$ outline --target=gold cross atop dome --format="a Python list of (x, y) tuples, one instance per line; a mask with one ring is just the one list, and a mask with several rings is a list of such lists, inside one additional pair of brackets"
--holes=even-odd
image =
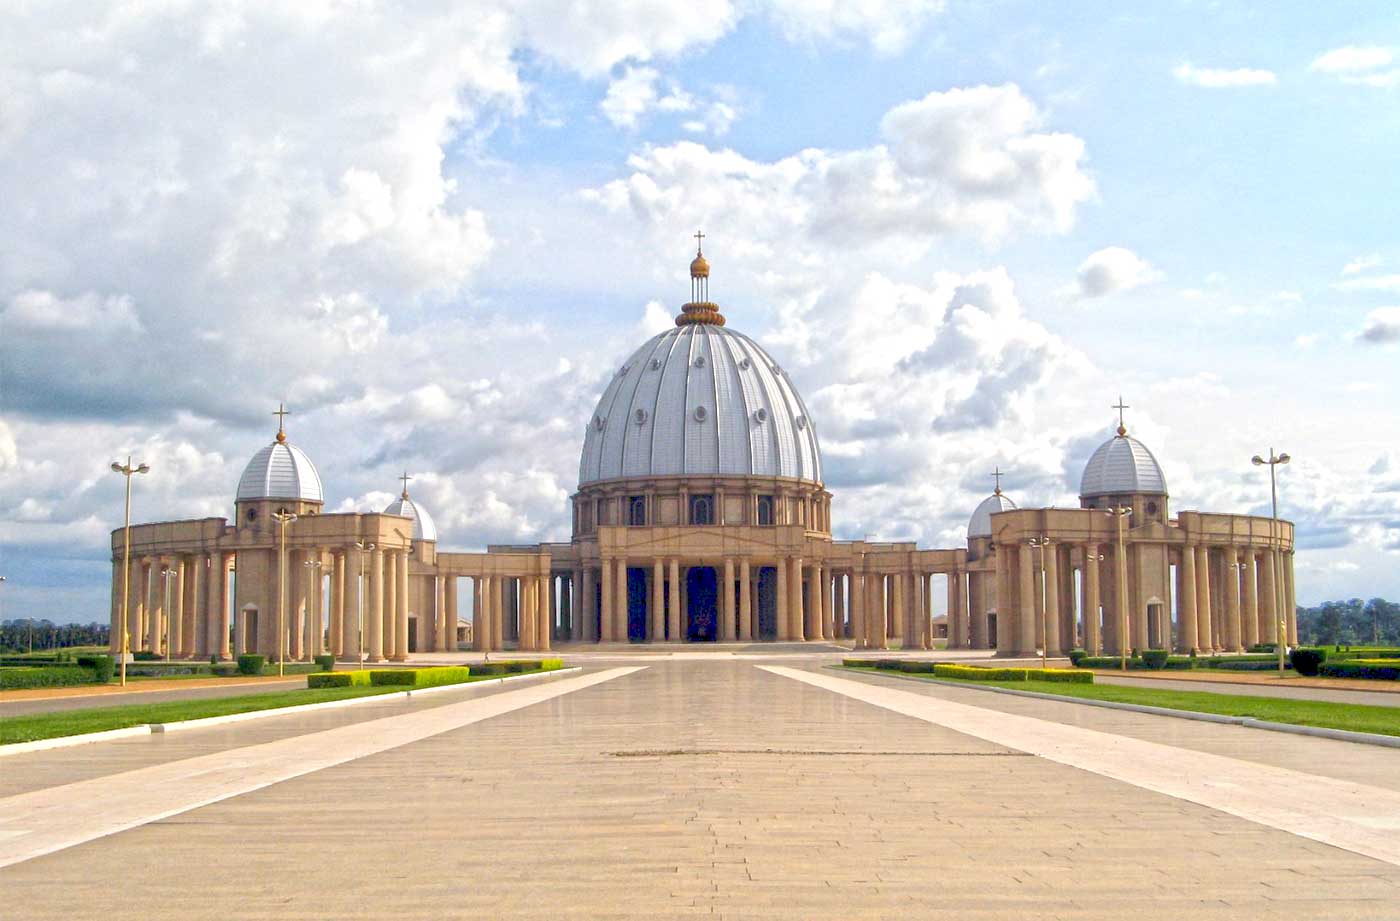
[(406, 500), (409, 499), (408, 486), (408, 482), (414, 478), (405, 471), (399, 479), (402, 481), (402, 498)]
[(718, 306), (709, 300), (708, 285), (710, 266), (703, 254), (702, 246), (705, 233), (698, 230), (693, 236), (697, 239), (697, 253), (690, 265), (690, 272), (692, 292), (690, 302), (684, 305), (681, 314), (677, 316), (675, 321), (677, 326), (696, 325), (704, 324), (721, 326), (725, 325), (725, 319), (719, 311)]
[(1003, 475), (998, 466), (994, 468), (994, 472), (990, 475), (994, 478), (995, 485), (994, 490), (994, 495), (1000, 496), (1002, 493), (1000, 486), (1000, 482)]
[(1124, 410), (1131, 407), (1125, 404), (1121, 395), (1119, 395), (1118, 402), (1111, 407), (1119, 411), (1119, 425), (1117, 431), (1118, 436), (1126, 436), (1127, 432), (1124, 421)]
[(278, 410), (272, 414), (279, 417), (279, 428), (276, 437), (277, 443), (286, 443), (286, 436), (284, 426), (285, 416), (289, 415), (290, 411), (285, 410), (283, 403), (279, 402)]

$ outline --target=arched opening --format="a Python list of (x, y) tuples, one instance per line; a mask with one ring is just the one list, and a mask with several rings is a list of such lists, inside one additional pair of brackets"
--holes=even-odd
[(769, 495), (760, 495), (757, 501), (757, 524), (760, 526), (770, 526), (774, 524), (774, 514), (773, 497)]
[(686, 640), (693, 642), (703, 642), (714, 641), (717, 637), (717, 625), (718, 581), (714, 567), (689, 567), (686, 574), (687, 609), (686, 614)]
[(758, 589), (756, 593), (755, 628), (755, 638), (762, 640), (774, 640), (778, 637), (777, 620), (777, 570), (773, 567), (761, 567), (758, 572)]

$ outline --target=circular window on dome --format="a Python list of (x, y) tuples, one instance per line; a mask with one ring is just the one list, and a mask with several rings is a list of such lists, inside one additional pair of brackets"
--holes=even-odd
[(600, 415), (596, 415), (594, 421), (594, 426), (596, 430), (601, 431), (604, 429), (606, 422), (605, 418)]
[(796, 425), (799, 430), (805, 429), (807, 425), (807, 421), (805, 416), (799, 415), (796, 420)]
[(705, 421), (708, 415), (706, 408), (703, 406), (696, 406), (694, 413), (694, 417), (697, 422), (701, 422)]
[(764, 408), (758, 408), (753, 414), (753, 418), (756, 424), (761, 424), (767, 420), (768, 416), (767, 410)]
[(751, 366), (751, 362), (749, 358), (745, 357), (738, 363), (739, 370), (748, 370)]
[(705, 360), (703, 354), (695, 358), (693, 363), (695, 368), (703, 368), (705, 365)]
[(624, 376), (630, 369), (630, 365), (625, 364), (621, 366), (617, 372), (618, 377)]
[(661, 367), (661, 361), (657, 358), (653, 358), (650, 362), (650, 368), (653, 370), (659, 370)]
[(648, 416), (647, 411), (643, 408), (637, 408), (634, 413), (634, 420), (637, 425), (643, 425), (647, 420)]

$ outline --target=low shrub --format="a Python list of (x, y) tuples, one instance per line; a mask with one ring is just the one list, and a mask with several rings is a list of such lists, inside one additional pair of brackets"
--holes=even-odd
[(105, 655), (81, 655), (76, 658), (76, 663), (81, 667), (94, 669), (96, 683), (105, 683), (111, 680), (115, 670), (116, 664), (114, 656)]
[(60, 687), (94, 683), (97, 679), (94, 669), (84, 668), (73, 665), (58, 665), (8, 667), (0, 669), (0, 690)]
[(387, 669), (383, 670), (372, 670), (368, 672), (371, 686), (411, 686), (415, 684), (417, 669)]
[(470, 673), (475, 676), (497, 676), (506, 674), (506, 664), (498, 662), (496, 663), (487, 663), (473, 664), (469, 666)]
[(1028, 680), (1038, 680), (1054, 682), (1090, 684), (1094, 683), (1094, 676), (1092, 672), (1069, 669), (1032, 669), (1028, 670)]
[(1175, 655), (1168, 657), (1164, 667), (1169, 670), (1189, 670), (1195, 668), (1197, 664), (1197, 660), (1194, 656), (1188, 655)]
[(843, 658), (842, 665), (848, 667), (853, 667), (868, 668), (873, 666), (873, 662), (867, 659), (847, 658)]
[(1255, 661), (1240, 659), (1221, 659), (1209, 667), (1216, 669), (1231, 671), (1265, 671), (1276, 670), (1278, 666), (1277, 657), (1261, 661)]
[(900, 662), (898, 670), (904, 673), (925, 674), (933, 674), (935, 663), (928, 661), (921, 661), (913, 660)]
[(1080, 648), (1076, 648), (1069, 651), (1068, 656), (1072, 666), (1078, 667), (1081, 659), (1089, 656), (1088, 650)]
[(348, 687), (357, 686), (369, 686), (371, 682), (371, 672), (363, 670), (314, 673), (307, 676), (307, 689)]
[(1168, 650), (1164, 649), (1147, 649), (1142, 652), (1141, 657), (1143, 662), (1149, 669), (1158, 670), (1165, 668), (1170, 654)]
[(161, 657), (155, 652), (147, 650), (134, 652), (131, 657), (135, 661), (158, 661)]
[(948, 678), (960, 680), (1011, 681), (1027, 681), (1027, 669), (1003, 667), (993, 668), (945, 664), (936, 664), (933, 671), (935, 677)]
[(237, 668), (239, 673), (245, 675), (260, 675), (264, 666), (266, 661), (266, 656), (259, 654), (242, 654), (237, 657)]
[(506, 662), (505, 665), (507, 674), (519, 674), (535, 670), (534, 663), (520, 661)]
[(314, 657), (314, 662), (322, 672), (329, 672), (334, 669), (335, 659), (335, 655), (319, 655)]
[[(369, 671), (369, 684), (376, 686), (428, 687), (465, 682), (472, 673), (469, 666), (444, 666), (426, 668), (373, 670)], [(510, 665), (516, 665), (521, 663), (504, 663)], [(353, 674), (348, 672), (331, 674)]]
[(564, 667), (564, 663), (562, 658), (547, 658), (539, 661), (538, 666), (540, 670), (547, 671), (558, 670)]
[(1271, 643), (1256, 643), (1248, 648), (1247, 653), (1276, 653), (1276, 645)]
[(230, 677), (238, 674), (238, 666), (233, 663), (220, 663), (211, 666), (211, 672), (214, 676), (221, 677)]
[(1327, 657), (1327, 651), (1322, 648), (1309, 648), (1299, 647), (1292, 650), (1289, 656), (1289, 661), (1294, 671), (1301, 675), (1309, 677), (1318, 676), (1320, 667)]
[(884, 670), (899, 670), (902, 660), (896, 659), (878, 659), (874, 661), (875, 667)]
[(1084, 656), (1079, 660), (1078, 667), (1089, 669), (1104, 669), (1119, 668), (1121, 661), (1120, 657), (1116, 656)]
[(1326, 677), (1367, 679), (1374, 680), (1400, 680), (1400, 661), (1388, 659), (1356, 659), (1342, 662), (1324, 661), (1319, 667), (1319, 674)]
[(1358, 647), (1350, 647), (1344, 650), (1339, 650), (1328, 654), (1327, 661), (1345, 661), (1357, 659), (1400, 659), (1400, 648), (1374, 647), (1370, 648)]

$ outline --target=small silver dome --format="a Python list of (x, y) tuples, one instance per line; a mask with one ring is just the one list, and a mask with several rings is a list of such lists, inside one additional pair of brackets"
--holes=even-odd
[(587, 424), (579, 471), (579, 486), (614, 478), (677, 475), (781, 476), (821, 483), (821, 459), (815, 427), (799, 395), (777, 363), (755, 341), (729, 328), (711, 323), (692, 323), (667, 330), (651, 339), (631, 356), (614, 375)]
[(236, 496), (237, 501), (267, 499), (286, 499), (322, 503), (324, 499), (321, 480), (314, 466), (305, 453), (292, 444), (279, 440), (264, 447), (255, 454), (246, 467), (239, 481)]
[(412, 535), (413, 540), (437, 541), (437, 534), (434, 522), (427, 511), (406, 496), (400, 496), (384, 509), (383, 514), (411, 518), (413, 522)]
[(1015, 503), (1006, 496), (999, 492), (985, 498), (975, 509), (968, 524), (967, 535), (969, 540), (977, 538), (987, 538), (992, 536), (991, 517), (994, 513), (1015, 509)]
[(1125, 434), (1119, 434), (1108, 440), (1095, 451), (1086, 465), (1081, 482), (1080, 493), (1081, 498), (1128, 494), (1148, 494), (1167, 495), (1167, 487), (1162, 470), (1150, 450), (1140, 442)]

